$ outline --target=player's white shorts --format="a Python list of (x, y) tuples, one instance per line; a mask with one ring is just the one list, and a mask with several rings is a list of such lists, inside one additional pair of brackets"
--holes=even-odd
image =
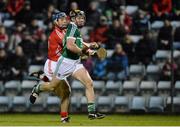
[(76, 60), (69, 59), (62, 56), (58, 59), (57, 66), (55, 72), (55, 74), (58, 79), (65, 79), (69, 76), (71, 75), (78, 70), (82, 68), (84, 68), (83, 64), (81, 64), (80, 59)]
[(57, 62), (58, 61), (53, 61), (49, 59), (47, 59), (44, 66), (44, 72), (46, 76), (47, 76), (49, 80), (52, 80), (53, 73), (54, 73), (56, 68)]

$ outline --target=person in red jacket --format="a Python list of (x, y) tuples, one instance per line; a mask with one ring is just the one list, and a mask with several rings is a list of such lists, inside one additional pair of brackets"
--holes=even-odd
[(98, 25), (94, 30), (94, 31), (91, 32), (90, 37), (90, 41), (93, 42), (99, 42), (103, 44), (105, 44), (106, 43), (108, 39), (106, 35), (108, 28), (107, 22), (107, 18), (105, 16), (101, 16), (100, 19), (100, 21)]
[(21, 11), (24, 5), (24, 0), (9, 0), (7, 7), (8, 12), (13, 16), (16, 16), (18, 12), (19, 13)]
[(0, 25), (0, 46), (4, 48), (7, 46), (8, 42), (8, 37), (9, 39), (7, 32), (6, 34), (6, 30), (4, 26), (2, 25)]
[(153, 11), (156, 16), (161, 17), (162, 15), (166, 15), (170, 13), (172, 9), (172, 0), (155, 0), (155, 2), (153, 4)]

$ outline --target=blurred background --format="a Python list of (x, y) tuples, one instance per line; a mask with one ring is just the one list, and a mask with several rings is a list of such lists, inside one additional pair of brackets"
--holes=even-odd
[[(81, 31), (85, 42), (91, 42), (95, 41), (100, 42), (102, 46), (106, 48), (108, 52), (108, 57), (104, 60), (99, 60), (95, 58), (90, 58), (82, 62), (93, 78), (95, 91), (97, 97), (96, 99), (97, 107), (100, 112), (111, 113), (122, 113), (137, 112), (150, 113), (154, 112), (161, 113), (180, 113), (180, 0), (89, 0), (1, 0), (0, 3), (0, 112), (59, 112), (59, 98), (50, 93), (42, 93), (37, 102), (33, 105), (30, 104), (28, 98), (31, 92), (32, 88), (36, 81), (28, 79), (28, 74), (35, 71), (43, 70), (43, 66), (47, 57), (47, 40), (49, 35), (53, 28), (51, 17), (52, 13), (56, 10), (64, 11), (68, 14), (71, 9), (80, 9), (86, 11), (86, 18), (87, 22), (85, 26)], [(70, 111), (72, 113), (86, 112), (86, 100), (83, 86), (77, 80), (71, 80), (72, 93)]]

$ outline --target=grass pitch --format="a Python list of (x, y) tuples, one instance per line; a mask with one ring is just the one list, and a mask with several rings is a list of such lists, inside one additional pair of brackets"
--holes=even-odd
[(180, 126), (180, 116), (173, 115), (107, 115), (107, 117), (103, 119), (97, 120), (91, 120), (87, 119), (87, 115), (70, 115), (71, 119), (71, 122), (66, 124), (64, 124), (60, 123), (60, 119), (58, 115), (56, 114), (0, 114), (0, 126)]

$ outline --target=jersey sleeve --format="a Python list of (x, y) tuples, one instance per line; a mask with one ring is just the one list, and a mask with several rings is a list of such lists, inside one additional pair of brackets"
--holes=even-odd
[(78, 29), (76, 25), (74, 24), (69, 24), (67, 28), (66, 35), (67, 38), (76, 38)]

